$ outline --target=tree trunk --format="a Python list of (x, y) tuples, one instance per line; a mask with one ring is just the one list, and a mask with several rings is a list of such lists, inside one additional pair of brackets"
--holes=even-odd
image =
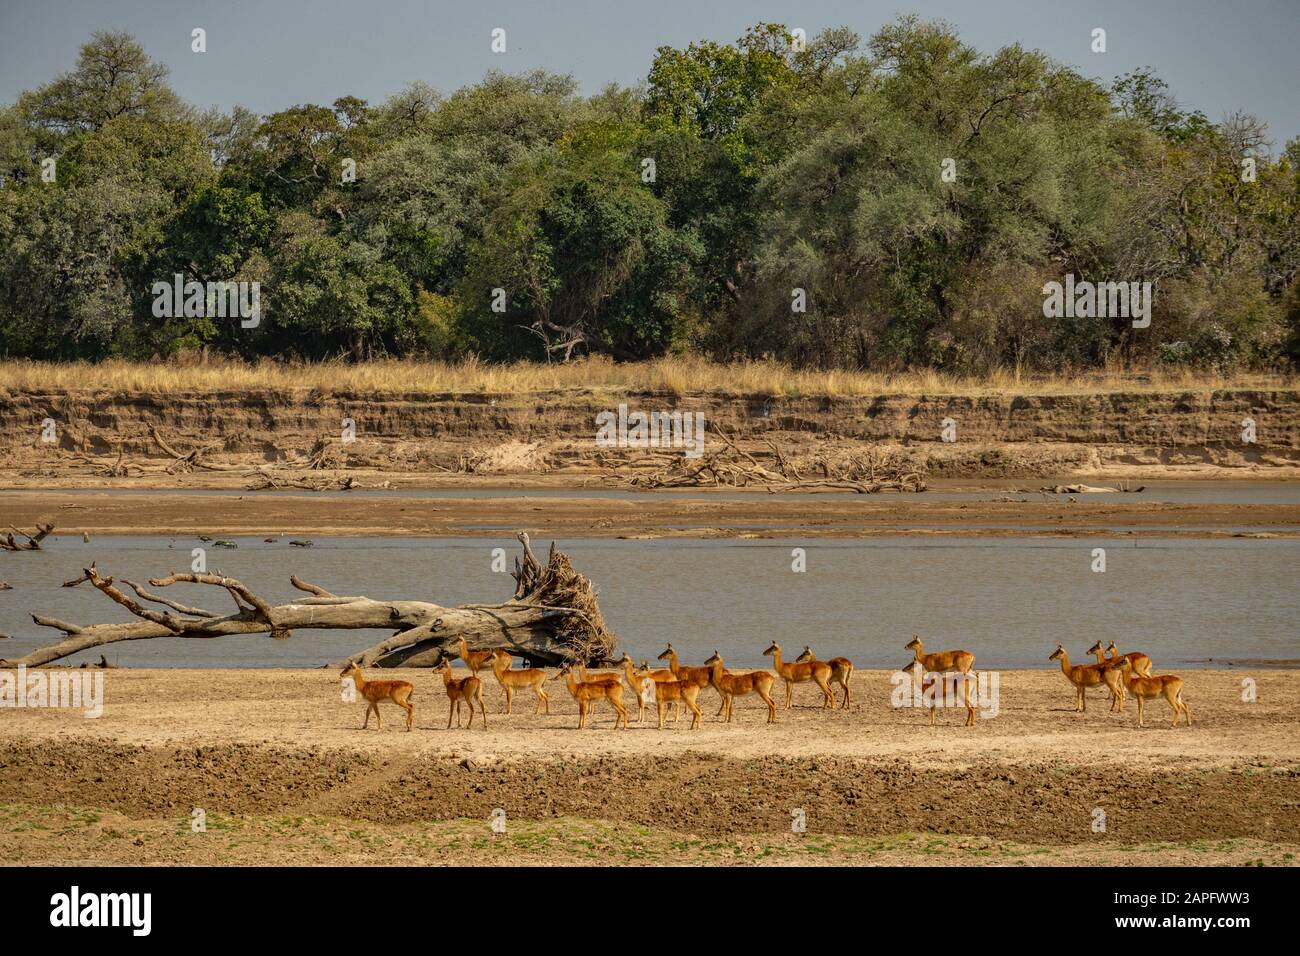
[[(425, 601), (381, 601), (362, 596), (342, 597), (293, 576), (292, 585), (312, 596), (294, 603), (272, 606), (241, 581), (215, 574), (175, 573), (148, 582), (159, 589), (177, 583), (196, 583), (222, 588), (229, 594), (238, 610), (226, 616), (159, 597), (134, 582), (124, 580), (140, 600), (128, 596), (93, 565), (67, 586), (88, 582), (141, 620), (118, 624), (77, 625), (33, 613), (35, 623), (64, 631), (64, 639), (17, 659), (0, 662), (4, 666), (39, 666), (91, 648), (121, 641), (161, 638), (209, 639), (232, 634), (264, 633), (284, 639), (300, 629), (379, 629), (395, 631), (391, 636), (347, 658), (366, 666), (437, 666), (445, 656), (456, 656), (461, 637), (474, 650), (500, 648), (539, 664), (559, 664), (576, 660), (593, 666), (612, 660), (618, 639), (605, 625), (590, 581), (574, 571), (567, 557), (552, 546), (546, 565), (541, 565), (532, 554), (527, 533), (519, 533), (524, 559), (516, 558), (514, 599), (501, 604), (446, 607)], [(163, 606), (167, 611), (144, 606), (141, 601)]]

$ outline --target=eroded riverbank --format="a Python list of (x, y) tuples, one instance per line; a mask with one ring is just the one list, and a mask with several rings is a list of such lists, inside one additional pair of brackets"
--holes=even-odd
[[(641, 727), (612, 732), (607, 709), (579, 733), (573, 703), (557, 683), (550, 714), (534, 717), (528, 701), (507, 716), (495, 680), (485, 682), (489, 729), (446, 729), (446, 700), (436, 674), (402, 671), (416, 686), (417, 730), (406, 734), (390, 714), (383, 731), (361, 731), (361, 707), (340, 703), (336, 674), (316, 671), (108, 671), (103, 717), (90, 721), (70, 711), (12, 710), (0, 724), (0, 856), (15, 862), (240, 862), (247, 839), (273, 832), (267, 852), (300, 862), (361, 862), (390, 849), (404, 862), (670, 861), (674, 850), (694, 861), (732, 853), (734, 862), (782, 862), (813, 854), (841, 862), (1094, 863), (1142, 859), (1154, 863), (1294, 863), (1300, 850), (1300, 741), (1293, 732), (1300, 695), (1289, 673), (1252, 669), (1259, 696), (1249, 704), (1241, 698), (1242, 671), (1199, 671), (1186, 678), (1195, 725), (1171, 730), (1163, 703), (1148, 707), (1148, 728), (1138, 729), (1132, 700), (1125, 714), (1108, 714), (1103, 695), (1093, 695), (1088, 714), (1074, 714), (1072, 692), (1059, 671), (1011, 671), (1003, 675), (1000, 714), (967, 729), (947, 710), (930, 729), (923, 711), (890, 707), (888, 674), (863, 670), (855, 676), (855, 703), (848, 711), (822, 712), (802, 686), (794, 707), (769, 726), (749, 697), (738, 703), (735, 723), (714, 720), (717, 699), (708, 690), (702, 729)], [(489, 822), (495, 809), (505, 810), (508, 837), (494, 839)], [(195, 807), (207, 814), (209, 834), (190, 832)], [(791, 834), (791, 809), (803, 810), (807, 833)], [(1106, 812), (1106, 832), (1092, 828), (1098, 806)]]

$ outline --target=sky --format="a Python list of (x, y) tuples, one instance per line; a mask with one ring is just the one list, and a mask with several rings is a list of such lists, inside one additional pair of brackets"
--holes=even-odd
[[(79, 46), (98, 28), (134, 33), (152, 57), (171, 67), (171, 82), (181, 96), (198, 107), (242, 105), (264, 114), (305, 102), (327, 104), (347, 93), (377, 103), (417, 79), (445, 91), (480, 80), (490, 68), (516, 72), (540, 68), (574, 75), (588, 94), (612, 81), (628, 85), (644, 79), (656, 48), (704, 39), (731, 42), (757, 21), (778, 22), (814, 35), (825, 27), (846, 25), (865, 37), (903, 13), (952, 22), (964, 40), (986, 53), (1016, 41), (1106, 81), (1135, 68), (1152, 65), (1183, 105), (1216, 120), (1239, 108), (1267, 120), (1275, 148), (1300, 135), (1300, 0), (913, 0), (909, 3), (868, 0), (455, 0), (0, 0), (0, 103), (73, 67)], [(191, 52), (191, 30), (206, 29), (207, 53)], [(492, 29), (505, 29), (507, 50), (496, 54), (490, 48)], [(1092, 52), (1092, 30), (1106, 30), (1106, 53)]]

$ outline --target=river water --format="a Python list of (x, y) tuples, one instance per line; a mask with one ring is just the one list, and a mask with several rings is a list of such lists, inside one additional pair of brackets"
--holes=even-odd
[[(931, 650), (960, 647), (976, 653), (978, 668), (1050, 667), (1047, 658), (1060, 641), (1077, 662), (1095, 639), (1151, 654), (1158, 668), (1216, 666), (1207, 659), (1300, 659), (1300, 601), (1297, 597), (1300, 542), (1292, 539), (900, 538), (786, 541), (563, 539), (558, 544), (597, 585), (606, 620), (635, 659), (652, 658), (671, 640), (687, 662), (699, 663), (716, 647), (731, 667), (762, 666), (761, 651), (775, 638), (791, 657), (807, 643), (821, 656), (848, 655), (860, 668), (896, 667), (909, 659), (902, 646), (917, 632)], [(503, 548), (511, 566), (519, 547), (512, 535), (498, 538), (317, 538), (313, 548), (292, 547), (284, 539), (234, 538), (236, 551), (206, 546), (208, 567), (239, 578), (275, 603), (303, 596), (287, 582), (291, 572), (338, 593), (456, 603), (507, 601), (514, 588), (509, 574), (492, 571), (493, 548)], [(14, 658), (59, 636), (30, 622), (31, 611), (82, 624), (133, 619), (88, 585), (59, 587), (94, 559), (103, 573), (142, 582), (174, 570), (188, 570), (197, 539), (136, 536), (95, 538), (88, 544), (68, 535), (49, 542), (45, 551), (0, 557), (0, 576), (14, 586), (0, 596), (0, 656)], [(381, 639), (381, 631), (300, 631), (284, 642), (257, 635), (200, 640), (168, 639), (118, 643), (102, 649), (112, 663), (158, 667), (317, 667)], [(164, 592), (171, 598), (224, 613), (232, 608), (229, 596), (212, 588), (177, 585)], [(806, 571), (792, 571), (794, 548), (806, 549)], [(1093, 572), (1094, 548), (1105, 548), (1106, 571)], [(71, 660), (98, 659), (101, 648)], [(550, 541), (536, 541), (541, 554)]]

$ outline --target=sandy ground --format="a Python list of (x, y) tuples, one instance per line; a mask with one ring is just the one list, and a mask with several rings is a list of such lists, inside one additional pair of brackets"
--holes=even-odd
[(1106, 535), (1118, 530), (1131, 535), (1235, 535), (1243, 528), (1274, 528), (1262, 534), (1293, 535), (1300, 533), (1300, 506), (1168, 503), (1136, 500), (1132, 502), (1046, 501), (985, 502), (938, 500), (920, 495), (810, 495), (798, 500), (776, 499), (759, 492), (738, 501), (709, 496), (707, 492), (628, 500), (604, 498), (428, 498), (288, 495), (200, 496), (196, 495), (116, 496), (91, 493), (73, 494), (46, 491), (6, 493), (0, 501), (6, 523), (29, 529), (39, 522), (53, 522), (61, 534), (249, 535), (281, 533), (297, 535), (406, 535), (491, 536), (522, 529), (541, 535), (600, 537), (863, 537), (875, 535)]
[[(703, 728), (639, 726), (614, 731), (609, 710), (598, 711), (591, 728), (576, 730), (576, 708), (561, 683), (551, 682), (551, 714), (534, 716), (532, 695), (518, 696), (511, 716), (493, 679), (485, 681), (489, 726), (446, 730), (447, 704), (439, 677), (427, 671), (384, 672), (415, 683), (416, 730), (408, 734), (389, 705), (382, 730), (361, 731), (363, 706), (343, 704), (333, 671), (109, 670), (103, 716), (92, 721), (71, 710), (0, 710), (0, 858), (6, 862), (239, 863), (720, 863), (1291, 864), (1300, 858), (1300, 691), (1293, 671), (1188, 671), (1186, 697), (1196, 724), (1173, 729), (1163, 700), (1147, 708), (1147, 728), (1138, 729), (1132, 700), (1123, 715), (1109, 714), (1103, 694), (1093, 694), (1087, 714), (1074, 713), (1072, 691), (1059, 671), (1002, 672), (998, 714), (964, 728), (964, 711), (941, 711), (935, 729), (921, 710), (891, 708), (887, 672), (857, 672), (851, 709), (825, 713), (807, 685), (796, 690), (796, 705), (768, 726), (757, 700), (743, 699), (731, 726), (714, 719), (718, 700), (711, 689), (702, 694)], [(1242, 702), (1241, 681), (1257, 681), (1258, 701)], [(505, 812), (505, 833), (494, 833), (490, 822), (497, 808)], [(191, 832), (191, 813), (206, 813), (206, 832)], [(806, 832), (792, 833), (793, 811), (801, 811)], [(1098, 808), (1105, 813), (1105, 832), (1093, 830)]]

